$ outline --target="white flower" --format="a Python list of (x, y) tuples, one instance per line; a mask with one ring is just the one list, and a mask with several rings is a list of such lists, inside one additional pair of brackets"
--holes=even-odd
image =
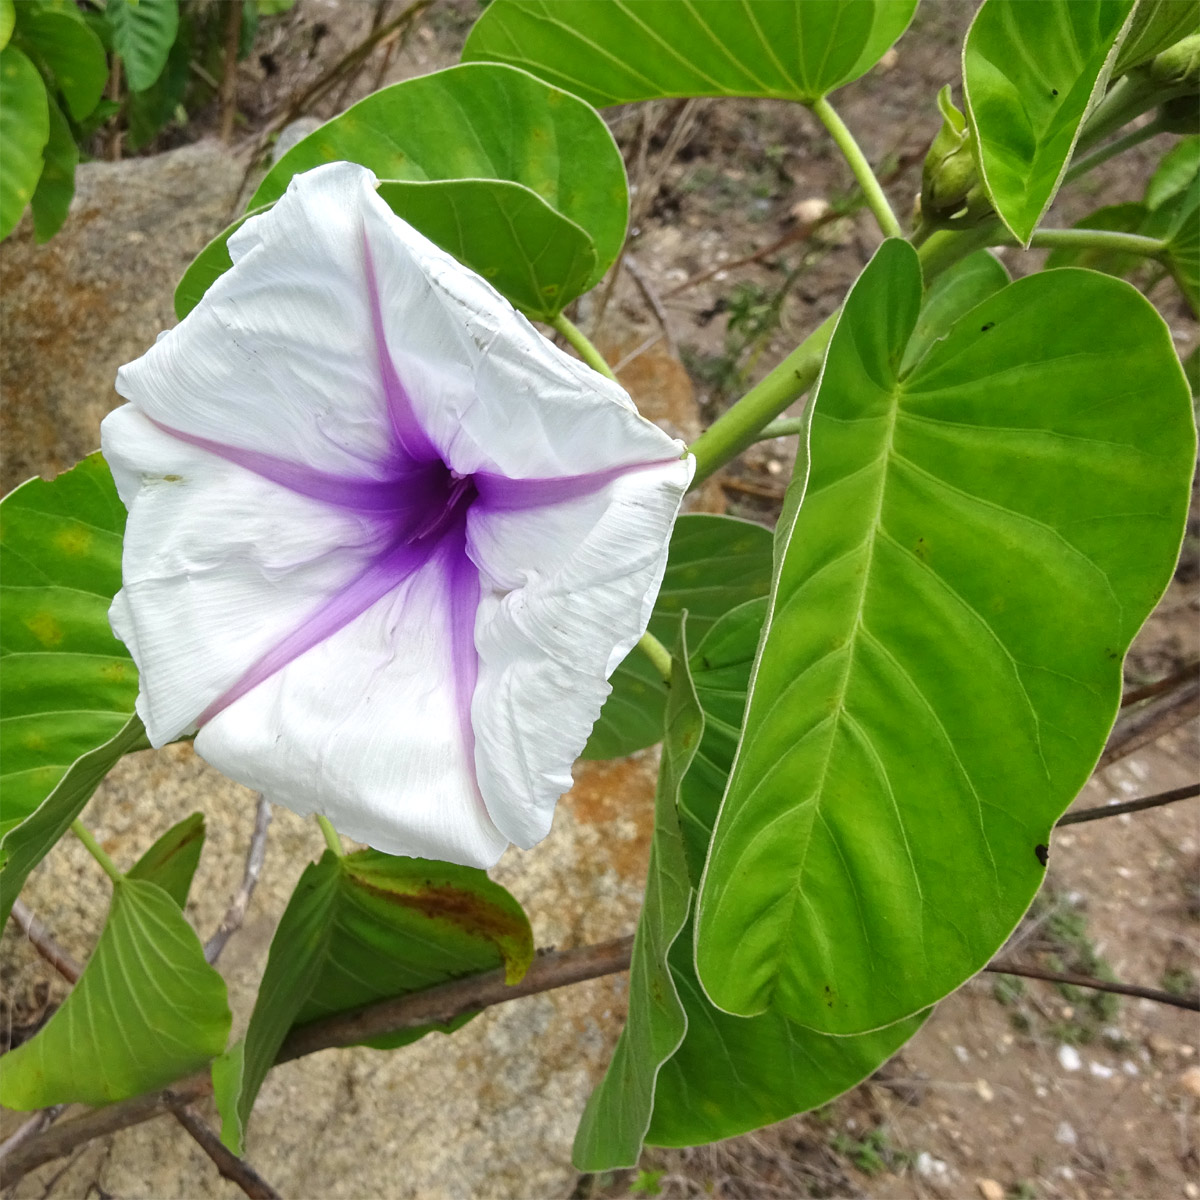
[(487, 284), (392, 214), (364, 168), (338, 162), (298, 176), (273, 210), (248, 222), (229, 240), (234, 264), (186, 319), (118, 375), (117, 388), (129, 402), (103, 421), (103, 449), (129, 513), (120, 590), (110, 617), (141, 671), (137, 709), (156, 747), (197, 726), (196, 751), (228, 775), (301, 813), (323, 812), (341, 832), (388, 852), (490, 866), (510, 841), (527, 848), (541, 839), (609, 689), (607, 678), (644, 632), (664, 571), (669, 534), (694, 465), (680, 444), (640, 417), (620, 388), (556, 349)]

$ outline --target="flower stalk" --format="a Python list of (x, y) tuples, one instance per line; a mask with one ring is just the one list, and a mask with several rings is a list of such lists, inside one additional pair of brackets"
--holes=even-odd
[(551, 322), (552, 327), (561, 334), (587, 364), (606, 377), (615, 382), (617, 378), (615, 374), (590, 340), (561, 311)]
[(846, 160), (864, 194), (866, 201), (885, 236), (902, 237), (901, 227), (884, 193), (865, 156), (848, 128), (826, 98), (822, 97), (812, 105), (812, 111), (823, 123)]
[(89, 830), (82, 824), (81, 820), (77, 819), (71, 823), (71, 830), (114, 883), (120, 883), (124, 877)]

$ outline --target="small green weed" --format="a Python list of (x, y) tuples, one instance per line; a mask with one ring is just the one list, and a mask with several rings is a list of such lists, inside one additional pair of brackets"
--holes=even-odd
[(630, 1186), (630, 1194), (637, 1196), (656, 1196), (662, 1193), (661, 1178), (665, 1173), (665, 1169), (640, 1169)]
[(833, 1150), (847, 1158), (862, 1173), (872, 1176), (888, 1171), (893, 1172), (910, 1164), (914, 1160), (912, 1155), (892, 1145), (886, 1129), (881, 1126), (868, 1132), (860, 1141), (845, 1133), (835, 1133), (830, 1143)]

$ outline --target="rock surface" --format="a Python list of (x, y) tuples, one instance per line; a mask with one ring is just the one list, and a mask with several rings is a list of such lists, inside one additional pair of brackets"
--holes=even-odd
[[(493, 1009), (450, 1038), (435, 1034), (401, 1051), (337, 1050), (286, 1065), (268, 1077), (250, 1123), (249, 1160), (283, 1195), (440, 1199), (568, 1195), (575, 1179), (569, 1152), (582, 1106), (607, 1062), (625, 1012), (625, 978), (618, 975)], [(82, 167), (71, 220), (50, 244), (38, 248), (24, 229), (0, 250), (3, 275), (5, 484), (65, 468), (98, 444), (98, 422), (119, 400), (111, 387), (117, 366), (141, 353), (173, 319), (172, 288), (190, 259), (226, 223), (242, 172), (217, 146), (198, 145), (153, 159)], [(636, 923), (648, 857), (657, 757), (647, 752), (617, 763), (578, 763), (575, 788), (559, 807), (552, 835), (532, 852), (510, 851), (493, 874), (528, 908), (538, 946), (570, 947), (625, 934)], [(183, 745), (124, 759), (99, 790), (83, 817), (119, 865), (129, 865), (171, 824), (199, 809), (207, 816), (208, 838), (187, 913), (203, 938), (215, 928), (240, 880), (254, 814), (253, 794), (220, 776)], [(12, 1197), (70, 1197), (90, 1192), (124, 1197), (239, 1196), (175, 1123), (161, 1119), (91, 1145), (69, 1163), (51, 1163), (18, 1184)], [(301, 870), (323, 847), (316, 825), (276, 809), (261, 879), (245, 921), (221, 958), (239, 1034), (248, 1018), (275, 925)], [(69, 952), (84, 960), (101, 928), (110, 893), (106, 879), (80, 845), (68, 837), (32, 876), (24, 898)], [(670, 357), (649, 356), (626, 382), (636, 391), (669, 398), (650, 414), (692, 437), (698, 420), (686, 375)], [(12, 927), (3, 938), (0, 979), (15, 1010), (51, 985), (51, 999), (61, 999), (63, 986)], [(0, 1136), (21, 1120), (5, 1113)]]

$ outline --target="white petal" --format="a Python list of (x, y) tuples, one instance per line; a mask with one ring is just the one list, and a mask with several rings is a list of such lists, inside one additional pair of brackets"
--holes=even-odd
[(201, 304), (143, 356), (119, 371), (116, 389), (145, 413), (168, 427), (245, 449), (263, 451), (330, 472), (373, 477), (391, 447), (365, 276), (361, 211), (365, 196), (375, 200), (371, 172), (350, 164), (335, 164), (301, 176), (270, 211), (246, 223), (229, 241), (235, 266), (212, 285)]
[(558, 349), (487, 283), (394, 215), (375, 193), (365, 187), (360, 196), (367, 239), (375, 262), (388, 346), (421, 422), (450, 465), (463, 474), (486, 469), (514, 478), (553, 477), (681, 456), (685, 447), (639, 416), (624, 389)]
[(301, 814), (323, 812), (340, 832), (389, 853), (433, 858), (482, 867), (493, 865), (508, 844), (490, 819), (477, 792), (457, 710), (445, 581), (432, 563), (352, 623), (295, 660), (206, 723), (196, 738), (196, 750), (220, 770)]
[(139, 710), (153, 745), (162, 745), (193, 725), (205, 708), (241, 678), (249, 666), (362, 569), (367, 557), (378, 548), (379, 525), (296, 494), (162, 432), (128, 404), (109, 415), (102, 424), (103, 450), (129, 513), (123, 549), (123, 586), (110, 612), (115, 633), (126, 643), (140, 671)]
[(506, 838), (528, 848), (548, 833), (556, 800), (571, 786), (570, 765), (582, 749), (610, 689), (606, 679), (644, 633), (664, 572), (671, 528), (695, 465), (690, 458), (624, 475), (595, 495), (530, 511), (494, 513), (473, 509), (470, 522), (471, 553), (482, 569), (484, 591), (474, 632), (481, 665), (472, 709), (479, 785), (493, 820)]

